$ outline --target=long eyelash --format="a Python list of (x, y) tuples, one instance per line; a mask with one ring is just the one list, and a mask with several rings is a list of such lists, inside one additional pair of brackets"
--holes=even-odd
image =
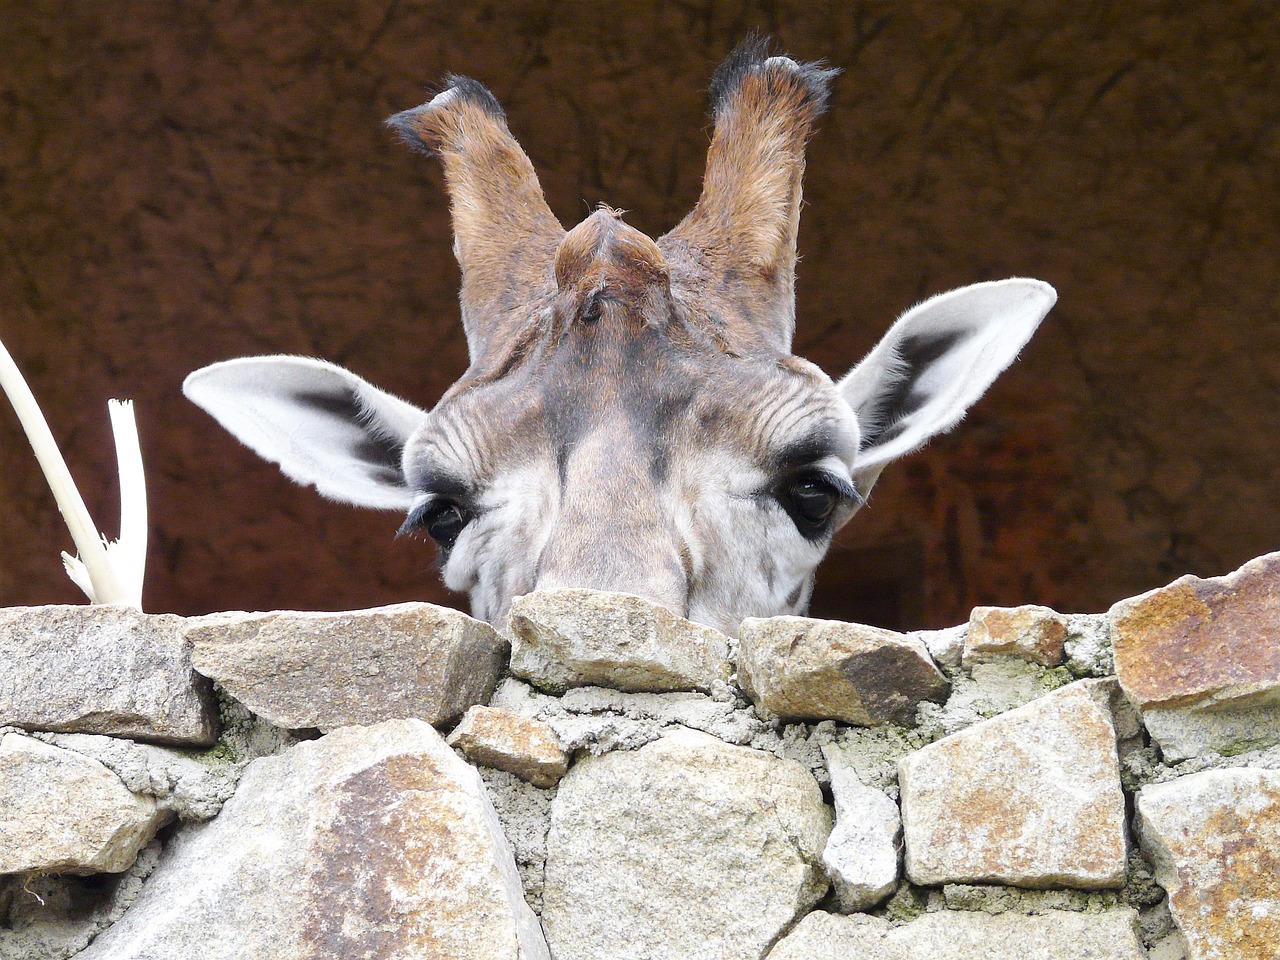
[(412, 536), (420, 531), (426, 514), (435, 502), (435, 498), (429, 498), (412, 507), (407, 517), (396, 532), (396, 537)]
[(850, 480), (835, 474), (824, 471), (818, 471), (817, 475), (825, 482), (829, 484), (843, 497), (856, 503), (861, 506), (865, 506), (866, 501)]

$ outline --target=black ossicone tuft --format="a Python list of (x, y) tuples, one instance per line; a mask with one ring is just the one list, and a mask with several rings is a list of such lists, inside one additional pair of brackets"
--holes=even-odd
[(434, 110), (459, 101), (469, 102), (479, 107), (496, 119), (505, 123), (505, 114), (494, 95), (482, 84), (471, 78), (447, 73), (440, 89), (428, 103), (397, 113), (384, 121), (408, 147), (429, 156), (434, 156), (437, 151), (423, 134), (431, 129), (431, 125), (424, 122), (427, 114)]
[(757, 31), (752, 31), (741, 41), (715, 71), (711, 80), (709, 93), (713, 112), (718, 114), (722, 103), (738, 89), (746, 75), (753, 69), (761, 65), (772, 55), (773, 45), (771, 38), (761, 36)]
[[(730, 98), (737, 92), (748, 75), (762, 69), (770, 57), (781, 56), (772, 40), (753, 31), (745, 37), (713, 74), (709, 90), (713, 116), (718, 117)], [(841, 70), (829, 67), (825, 61), (801, 62), (791, 61), (793, 66), (787, 68), (787, 72), (797, 77), (805, 89), (806, 99), (815, 117), (825, 112), (832, 82)]]
[(447, 74), (444, 80), (444, 86), (441, 92), (453, 90), (459, 99), (469, 101), (479, 106), (494, 117), (504, 122), (506, 121), (505, 113), (498, 101), (489, 89), (479, 82), (471, 78), (454, 74)]

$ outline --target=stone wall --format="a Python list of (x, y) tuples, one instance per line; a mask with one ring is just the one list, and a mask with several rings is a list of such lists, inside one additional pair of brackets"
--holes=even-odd
[(0, 958), (10, 960), (175, 957), (647, 960), (1009, 960), (1274, 958), (1280, 931), (1280, 554), (1267, 555), (1220, 579), (1184, 578), (1095, 615), (1063, 615), (1047, 607), (977, 608), (960, 627), (904, 634), (852, 623), (789, 617), (745, 621), (732, 639), (632, 597), (565, 589), (517, 599), (504, 635), (453, 610), (415, 603), (344, 614), (146, 615), (120, 608), (39, 607), (0, 612)]
[[(116, 502), (104, 402), (111, 395), (136, 398), (155, 516), (146, 609), (190, 615), (221, 609), (343, 609), (412, 600), (458, 603), (440, 589), (422, 546), (393, 540), (398, 519), (325, 504), (243, 450), (177, 392), (184, 374), (207, 362), (250, 353), (293, 352), (331, 358), (419, 404), (431, 405), (464, 365), (446, 203), (436, 166), (394, 144), (381, 119), (419, 102), (447, 70), (475, 76), (493, 89), (538, 168), (553, 210), (568, 223), (607, 200), (647, 232), (668, 230), (697, 197), (707, 141), (705, 92), (712, 69), (750, 28), (773, 34), (796, 58), (824, 58), (844, 70), (810, 149), (800, 241), (797, 348), (835, 376), (849, 369), (900, 311), (925, 295), (977, 280), (1032, 274), (1055, 284), (1062, 298), (1023, 356), (955, 432), (887, 474), (822, 571), (816, 609), (823, 615), (913, 629), (959, 622), (977, 604), (1046, 603), (1061, 610), (1094, 611), (1190, 571), (1207, 577), (1274, 548), (1280, 538), (1273, 441), (1280, 432), (1280, 276), (1280, 133), (1274, 49), (1280, 6), (1257, 0), (1189, 4), (892, 0), (697, 0), (605, 3), (325, 2), (200, 4), (40, 0), (8, 6), (0, 29), (0, 334), (30, 378), (97, 517), (110, 526)], [(0, 408), (0, 604), (79, 602), (56, 557), (68, 543), (15, 420)]]

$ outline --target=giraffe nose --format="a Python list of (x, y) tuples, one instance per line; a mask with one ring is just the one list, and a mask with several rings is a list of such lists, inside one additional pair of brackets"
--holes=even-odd
[(604, 533), (588, 545), (558, 546), (553, 541), (543, 556), (534, 586), (535, 590), (574, 588), (629, 594), (642, 597), (664, 607), (680, 617), (687, 617), (689, 605), (689, 587), (682, 565), (678, 562), (663, 562), (661, 547), (645, 556), (637, 549), (619, 549), (620, 544), (608, 542), (608, 534)]

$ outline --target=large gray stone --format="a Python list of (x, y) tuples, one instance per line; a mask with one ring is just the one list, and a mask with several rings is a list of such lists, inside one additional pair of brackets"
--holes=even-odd
[(1120, 780), (1116, 736), (1109, 713), (1094, 681), (1079, 681), (1014, 710), (955, 733), (902, 759), (898, 765), (904, 823), (907, 873), (916, 884), (991, 882), (1037, 888), (1063, 886), (1089, 889), (1122, 887), (1126, 868), (1125, 802)]
[(727, 745), (705, 734), (685, 730), (673, 733), (634, 752), (618, 752), (579, 761), (561, 783), (551, 811), (542, 918), (555, 958), (564, 960), (757, 960), (776, 937), (823, 896), (828, 884), (818, 861), (830, 829), (829, 813), (814, 779), (799, 764), (746, 748)]
[(990, 915), (955, 911), (929, 914), (897, 928), (882, 919), (864, 915), (843, 916), (820, 912), (811, 913), (767, 955), (767, 960), (1147, 960), (1137, 932), (1137, 913), (1129, 908), (1098, 913), (1051, 912), (1035, 916), (1015, 914)]
[(866, 625), (786, 616), (765, 619), (749, 618), (741, 624), (738, 663), (739, 682), (757, 705), (786, 720), (837, 720), (866, 727), (894, 720), (900, 723), (913, 721), (917, 705), (924, 700), (944, 701), (950, 688), (921, 639)]
[(1187, 944), (1189, 960), (1274, 960), (1280, 949), (1280, 770), (1223, 769), (1203, 772), (1145, 788), (1138, 794), (1136, 826), (1141, 846), (1155, 866), (1157, 879), (1168, 892), (1170, 910)]
[(152, 798), (133, 794), (112, 771), (96, 761), (23, 735), (11, 733), (0, 738), (0, 874), (27, 873), (70, 873), (121, 872), (128, 869), (168, 816)]
[(663, 607), (637, 596), (578, 589), (557, 589), (515, 598), (508, 621), (512, 639), (511, 672), (543, 689), (560, 694), (572, 687), (595, 685), (631, 692), (707, 691), (725, 687), (731, 676), (728, 638), (715, 629), (683, 619)]
[(192, 622), (187, 632), (194, 645), (194, 669), (213, 679), (255, 713), (282, 727), (331, 729), (346, 725), (367, 725), (390, 719), (417, 717), (439, 726), (456, 721), (471, 705), (488, 701), (509, 653), (507, 642), (489, 626), (456, 610), (423, 603), (406, 603), (368, 610), (337, 613), (290, 612), (218, 614)]
[(184, 635), (186, 620), (172, 615), (147, 615), (129, 607), (92, 605), (0, 608), (0, 726), (11, 725), (33, 730), (101, 734), (170, 743), (209, 745), (217, 740), (216, 706), (209, 682), (193, 673), (190, 646)]
[(393, 720), (367, 728), (345, 728), (248, 765), (237, 792), (216, 819), (180, 833), (131, 910), (82, 954), (84, 960), (196, 957), (206, 960), (312, 960), (365, 957), (392, 960), (438, 957), (454, 960), (546, 960), (548, 954), (536, 919), (524, 902), (514, 860), (477, 772), (454, 754), (430, 725), (418, 720)]

